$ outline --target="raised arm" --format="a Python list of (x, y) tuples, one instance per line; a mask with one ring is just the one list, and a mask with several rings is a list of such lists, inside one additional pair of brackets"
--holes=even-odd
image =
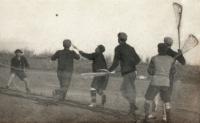
[[(174, 51), (171, 49), (168, 51), (168, 55), (169, 55), (174, 58), (176, 58), (177, 61), (183, 65), (187, 64), (186, 63), (185, 59), (181, 52), (182, 51), (178, 51), (181, 53), (178, 53)], [(179, 55), (180, 54), (182, 55)]]
[(183, 65), (187, 64), (186, 63), (186, 61), (180, 49), (177, 54), (181, 54), (176, 58), (177, 61)]

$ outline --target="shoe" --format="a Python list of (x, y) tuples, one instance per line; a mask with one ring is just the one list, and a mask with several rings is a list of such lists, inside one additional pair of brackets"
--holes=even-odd
[(167, 116), (165, 115), (163, 115), (162, 119), (163, 121), (167, 121)]
[(92, 108), (96, 107), (96, 103), (92, 103), (88, 105), (88, 106)]
[(146, 117), (145, 118), (143, 121), (143, 123), (154, 123), (156, 119), (156, 117), (152, 115), (153, 116), (148, 115), (150, 116)]
[(65, 91), (64, 93), (61, 89), (57, 89), (53, 91), (52, 94), (54, 98), (58, 101), (64, 101), (65, 99), (65, 94), (66, 96)]

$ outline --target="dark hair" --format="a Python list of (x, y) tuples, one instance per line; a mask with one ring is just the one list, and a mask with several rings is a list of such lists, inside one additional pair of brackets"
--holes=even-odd
[(161, 54), (166, 54), (168, 49), (166, 44), (164, 43), (159, 43), (158, 46), (158, 53)]
[(119, 37), (120, 41), (124, 41), (124, 43), (127, 39), (127, 34), (123, 32), (119, 32), (118, 35), (118, 39)]
[(98, 47), (101, 53), (102, 51), (102, 54), (105, 50), (105, 47), (102, 45), (98, 45)]

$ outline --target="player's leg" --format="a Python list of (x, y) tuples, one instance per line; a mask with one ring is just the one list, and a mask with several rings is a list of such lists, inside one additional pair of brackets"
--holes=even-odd
[(98, 88), (96, 91), (98, 95), (99, 94), (101, 97), (101, 105), (104, 106), (106, 102), (106, 96), (103, 89), (102, 88)]
[(29, 79), (28, 81), (27, 76), (25, 72), (23, 71), (19, 71), (15, 74), (25, 83), (25, 88), (27, 93), (30, 93), (31, 92), (29, 86)]
[(135, 83), (136, 73), (134, 72), (127, 74), (123, 76), (123, 82), (121, 86), (121, 91), (123, 96), (129, 103), (130, 108), (129, 109), (129, 114), (133, 116), (135, 116), (135, 111), (137, 110), (136, 103), (136, 94)]
[(97, 88), (96, 90), (97, 87), (98, 77), (94, 77), (94, 78), (91, 84), (90, 95), (91, 93), (91, 102), (89, 106), (90, 107), (95, 107), (96, 105), (96, 100)]
[(153, 101), (155, 97), (159, 92), (159, 87), (151, 85), (150, 84), (146, 92), (145, 97), (145, 102), (144, 106), (145, 114), (145, 120), (148, 121), (150, 119), (154, 119), (155, 117), (153, 113), (153, 109), (154, 111), (153, 106)]
[(26, 91), (27, 93), (31, 93), (30, 87), (29, 83), (30, 83), (28, 79), (29, 78), (24, 78), (23, 80), (25, 84)]
[(160, 99), (160, 97), (159, 92), (155, 97), (155, 99), (154, 99), (152, 104), (153, 112), (156, 112), (158, 110)]
[(161, 95), (161, 99), (163, 100), (164, 104), (165, 114), (164, 115), (166, 116), (163, 116), (163, 121), (164, 119), (167, 123), (171, 123), (171, 102), (170, 104), (171, 100), (171, 92), (169, 87), (162, 87), (160, 95)]
[(104, 106), (106, 102), (106, 94), (104, 92), (105, 88), (106, 89), (108, 81), (108, 76), (103, 76), (101, 77), (100, 78), (98, 83), (98, 87), (97, 92), (101, 97), (101, 105)]
[(65, 72), (67, 71), (61, 73), (61, 82), (60, 80), (61, 86), (61, 96), (60, 100), (62, 101), (65, 100), (66, 95), (69, 89), (71, 82), (72, 72)]
[(102, 97), (101, 95), (102, 100), (101, 104), (104, 106), (106, 102), (106, 96), (103, 90), (102, 92)]
[(8, 84), (7, 82), (6, 88), (8, 89), (12, 83), (16, 75), (14, 74), (16, 73), (11, 73), (9, 77)]
[(62, 92), (63, 82), (63, 78), (64, 74), (63, 76), (63, 71), (57, 71), (57, 77), (59, 81), (60, 88), (59, 89), (55, 89), (53, 92), (53, 96), (54, 96), (56, 100), (62, 100), (63, 96), (63, 90)]
[(92, 88), (90, 89), (91, 99), (91, 104), (90, 102), (89, 107), (95, 107), (96, 105), (96, 93), (97, 93), (95, 88), (90, 87)]

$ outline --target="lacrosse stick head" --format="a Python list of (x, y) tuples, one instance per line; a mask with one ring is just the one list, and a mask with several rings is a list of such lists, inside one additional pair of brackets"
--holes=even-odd
[(176, 19), (176, 21), (179, 28), (180, 24), (180, 23), (182, 15), (183, 8), (181, 4), (174, 2), (173, 5), (174, 10)]
[(192, 34), (190, 34), (185, 41), (183, 47), (181, 49), (182, 53), (185, 53), (189, 51), (198, 45), (199, 43), (198, 39)]

